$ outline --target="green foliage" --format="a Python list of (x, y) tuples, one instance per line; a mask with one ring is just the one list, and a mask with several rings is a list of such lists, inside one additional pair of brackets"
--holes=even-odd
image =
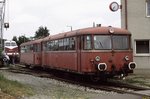
[[(44, 27), (40, 26), (39, 28), (35, 33), (34, 39), (35, 38), (41, 38), (45, 37), (49, 35), (49, 29), (48, 31), (47, 27)], [(17, 36), (15, 36), (11, 39), (15, 41), (16, 41), (17, 45), (20, 46), (20, 44), (21, 44), (30, 40), (31, 37), (29, 38), (24, 35), (21, 36), (20, 35), (17, 39)], [(32, 37), (32, 39), (33, 39), (33, 38)]]
[(20, 46), (20, 44), (21, 44), (25, 42), (29, 41), (29, 37), (28, 39), (27, 37), (23, 35), (24, 36), (19, 36), (18, 39), (15, 35), (12, 40), (16, 41), (17, 45)]
[(47, 27), (44, 27), (40, 26), (39, 28), (35, 33), (35, 38), (40, 38), (45, 37), (49, 35), (49, 29), (48, 31)]

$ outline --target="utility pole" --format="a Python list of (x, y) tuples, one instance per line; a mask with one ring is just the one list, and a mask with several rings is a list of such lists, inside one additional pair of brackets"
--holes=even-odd
[[(5, 12), (5, 8), (6, 4), (5, 6), (6, 0), (0, 0), (0, 47), (2, 50), (4, 46), (3, 45), (3, 38), (4, 24)], [(7, 23), (7, 25), (8, 25), (8, 24)]]
[(70, 27), (70, 31), (72, 31), (72, 26), (68, 26), (66, 27)]

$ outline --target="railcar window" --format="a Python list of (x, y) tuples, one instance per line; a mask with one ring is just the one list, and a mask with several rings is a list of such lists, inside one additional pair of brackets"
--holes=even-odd
[(41, 51), (41, 47), (39, 43), (37, 46), (37, 52), (40, 52)]
[(32, 45), (30, 45), (30, 51), (33, 51), (34, 50), (34, 46)]
[(67, 38), (56, 40), (45, 42), (43, 43), (43, 47), (44, 51), (60, 51), (71, 50), (75, 50), (75, 37), (69, 37), (71, 38)]
[[(39, 44), (35, 44), (33, 47), (33, 51), (36, 52), (40, 52), (41, 50), (41, 48)], [(32, 51), (32, 50), (31, 49), (31, 51)]]
[(92, 47), (91, 44), (92, 46), (92, 41), (91, 36), (84, 36), (84, 49), (88, 50), (93, 48)]
[(26, 46), (26, 52), (29, 52), (30, 50), (30, 46), (28, 46), (30, 45)]
[(110, 50), (112, 48), (111, 41), (111, 37), (109, 36), (95, 35), (94, 38), (94, 49), (95, 49), (99, 50), (97, 49), (104, 50)]
[(47, 51), (47, 42), (44, 42), (43, 45), (43, 51)]
[(69, 50), (69, 38), (65, 38), (64, 41), (64, 50)]
[(46, 51), (48, 51), (52, 50), (52, 46), (51, 43), (53, 42), (49, 41), (50, 42), (46, 42), (47, 47), (46, 45)]
[(129, 44), (128, 40), (129, 42), (129, 37), (127, 36), (114, 36), (112, 37), (113, 43), (113, 49), (118, 50), (125, 50), (129, 48)]
[(75, 50), (75, 38), (73, 37), (71, 38), (70, 39), (70, 43), (69, 50)]
[(54, 46), (54, 50), (57, 51), (59, 47), (58, 40), (53, 41), (56, 43), (54, 43), (55, 45)]
[(55, 49), (55, 42), (54, 41), (50, 41), (50, 46), (49, 44), (50, 48), (49, 46), (49, 51), (54, 51)]
[(63, 39), (59, 40), (59, 50), (64, 50), (64, 48)]
[(25, 53), (26, 51), (26, 49), (24, 45), (22, 48), (21, 46), (21, 53)]

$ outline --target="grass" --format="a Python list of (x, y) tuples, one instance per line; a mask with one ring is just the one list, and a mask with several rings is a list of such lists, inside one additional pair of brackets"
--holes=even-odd
[(7, 79), (1, 74), (0, 75), (0, 88), (2, 92), (3, 93), (16, 97), (29, 96), (34, 95), (34, 93), (32, 89), (28, 86), (21, 84), (20, 83), (16, 81), (12, 81)]

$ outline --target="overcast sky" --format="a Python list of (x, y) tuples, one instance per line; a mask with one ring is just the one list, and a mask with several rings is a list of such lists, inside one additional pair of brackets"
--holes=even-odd
[(15, 36), (20, 36), (24, 35), (28, 37), (34, 36), (35, 32), (36, 31), (37, 31), (40, 26), (45, 26), (50, 30), (50, 34), (55, 34), (63, 32), (70, 31), (70, 27), (66, 27), (68, 26), (72, 26), (73, 30), (81, 28), (84, 28), (93, 26), (93, 21), (97, 24), (102, 24), (102, 26), (110, 26), (120, 27), (120, 9), (116, 12), (111, 12), (109, 8), (109, 4), (114, 1), (118, 2), (120, 5), (120, 0), (5, 0), (7, 1), (7, 5), (6, 16), (5, 21), (8, 21), (10, 24), (10, 28), (6, 30), (4, 30), (4, 39), (6, 39), (10, 40)]

